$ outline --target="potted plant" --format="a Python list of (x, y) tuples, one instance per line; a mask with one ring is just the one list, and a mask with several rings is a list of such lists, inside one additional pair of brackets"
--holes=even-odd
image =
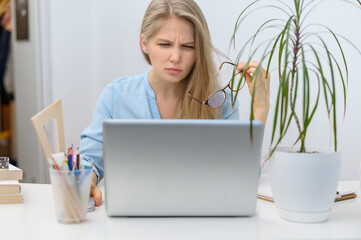
[[(267, 77), (272, 61), (276, 61), (277, 69), (271, 78), (279, 80), (277, 94), (275, 98), (270, 151), (268, 158), (270, 162), (271, 184), (276, 206), (281, 218), (298, 222), (320, 222), (328, 219), (335, 197), (339, 178), (341, 162), (341, 154), (338, 150), (337, 121), (338, 112), (336, 111), (337, 101), (342, 100), (346, 110), (346, 92), (348, 77), (348, 68), (341, 40), (345, 40), (350, 44), (361, 54), (355, 45), (326, 26), (315, 23), (306, 25), (305, 21), (314, 7), (327, 1), (298, 0), (290, 1), (269, 0), (265, 1), (257, 0), (247, 6), (238, 17), (232, 39), (232, 44), (236, 44), (236, 33), (242, 28), (242, 24), (249, 14), (265, 7), (277, 9), (287, 16), (284, 20), (274, 16), (262, 23), (255, 33), (244, 45), (238, 53), (237, 62), (247, 54), (249, 48), (248, 63), (258, 54), (260, 54), (260, 63), (267, 68)], [(333, 137), (332, 150), (312, 147), (307, 145), (308, 128), (321, 104), (325, 104), (327, 114), (325, 118), (326, 124), (330, 124)], [(291, 147), (281, 147), (282, 141), (292, 128), (296, 128), (298, 133)], [(232, 82), (238, 90), (232, 96), (232, 101), (234, 102), (243, 84), (244, 73), (240, 74), (242, 79), (236, 83), (235, 79), (236, 71), (235, 67)], [(274, 32), (271, 40), (255, 44), (255, 41), (263, 34), (261, 33), (270, 29)], [(357, 6), (361, 5), (360, 0), (339, 0), (345, 3)], [(252, 95), (250, 120), (253, 120), (253, 102), (256, 90), (254, 87)], [(335, 41), (337, 49), (329, 48), (330, 41)], [(257, 80), (258, 68), (253, 77), (253, 81)], [(327, 32), (330, 38), (325, 38), (322, 32)], [(340, 93), (344, 95), (342, 99), (335, 98)], [(333, 52), (340, 51), (339, 57)], [(317, 33), (314, 28), (320, 29)], [(338, 88), (337, 84), (343, 87)], [(262, 3), (266, 3), (263, 7)]]

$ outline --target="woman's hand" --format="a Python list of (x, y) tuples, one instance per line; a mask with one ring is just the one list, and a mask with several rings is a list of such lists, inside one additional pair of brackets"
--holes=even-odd
[(90, 196), (94, 198), (95, 206), (99, 206), (101, 204), (102, 198), (102, 193), (96, 185), (97, 181), (97, 177), (98, 178), (95, 172), (93, 170), (92, 182), (90, 192)]
[(259, 65), (259, 63), (255, 61), (250, 61), (246, 69), (247, 62), (242, 62), (237, 65), (237, 69), (240, 73), (245, 70), (245, 79), (248, 85), (249, 91), (252, 96), (253, 92), (254, 84), (256, 81), (255, 91), (255, 95), (253, 107), (254, 111), (254, 116), (255, 120), (261, 120), (265, 126), (269, 109), (270, 87), (270, 74), (266, 75), (266, 71), (261, 65), (259, 70), (257, 79), (253, 79), (252, 75), (253, 76), (256, 70)]

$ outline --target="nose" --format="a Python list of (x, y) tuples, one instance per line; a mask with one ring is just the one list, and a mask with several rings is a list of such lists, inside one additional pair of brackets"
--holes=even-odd
[(179, 63), (181, 59), (181, 53), (179, 48), (178, 47), (174, 47), (172, 50), (171, 54), (170, 55), (170, 62), (175, 63)]

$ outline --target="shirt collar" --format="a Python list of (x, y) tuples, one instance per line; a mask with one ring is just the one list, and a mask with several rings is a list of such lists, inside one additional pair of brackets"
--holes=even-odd
[(153, 90), (150, 85), (149, 80), (149, 74), (152, 69), (150, 69), (145, 73), (144, 80), (145, 88), (148, 99), (148, 102), (151, 114), (153, 119), (161, 119), (157, 103), (156, 104), (155, 94)]
[(149, 77), (150, 71), (153, 69), (149, 69), (145, 74), (144, 81), (145, 79), (145, 86), (146, 92), (149, 97), (155, 98), (155, 94), (153, 89), (152, 89), (150, 84), (149, 81)]

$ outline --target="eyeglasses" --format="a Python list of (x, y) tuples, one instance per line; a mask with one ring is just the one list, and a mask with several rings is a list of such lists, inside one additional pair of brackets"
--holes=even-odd
[[(236, 86), (236, 88), (240, 85), (239, 82), (243, 79), (236, 79), (235, 76), (242, 72), (237, 72), (223, 89), (218, 90), (210, 95), (204, 102), (192, 96), (193, 95), (189, 92), (188, 91), (188, 95), (194, 100), (200, 103), (201, 104), (208, 106), (211, 108), (215, 109), (219, 108), (225, 103), (226, 99), (226, 94), (225, 89), (229, 88), (231, 91), (236, 92), (238, 89), (232, 89), (232, 84), (231, 86), (232, 79), (234, 79), (233, 86)], [(219, 70), (220, 70), (225, 63), (230, 64), (236, 67), (237, 65), (233, 63), (229, 62), (224, 62), (220, 65)], [(240, 88), (241, 90), (245, 84), (245, 80)]]

